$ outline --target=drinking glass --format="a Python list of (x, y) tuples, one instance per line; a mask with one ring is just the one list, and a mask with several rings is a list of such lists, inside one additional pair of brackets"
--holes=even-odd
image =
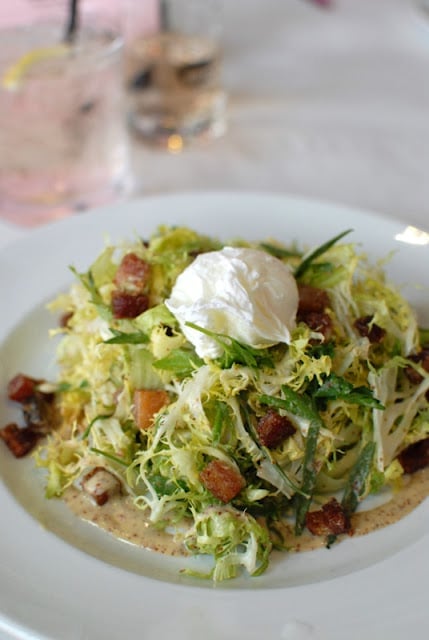
[(123, 40), (119, 33), (103, 24), (82, 24), (71, 40), (64, 39), (64, 26), (56, 21), (38, 21), (1, 30), (0, 38), (0, 216), (22, 225), (35, 225), (104, 203), (128, 193), (132, 186), (123, 79)]
[(182, 144), (201, 137), (209, 138), (221, 135), (225, 130), (226, 95), (221, 82), (220, 4), (214, 0), (161, 0), (158, 27), (155, 33), (136, 35), (128, 42), (126, 54), (126, 72), (129, 100), (129, 117), (132, 129), (146, 140), (176, 150), (180, 149)]

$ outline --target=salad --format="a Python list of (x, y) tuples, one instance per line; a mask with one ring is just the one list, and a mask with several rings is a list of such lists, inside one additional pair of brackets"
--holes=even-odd
[(272, 549), (285, 548), (280, 523), (289, 521), (298, 537), (305, 531), (323, 538), (328, 546), (353, 532), (353, 517), (363, 499), (385, 487), (401, 484), (401, 477), (429, 464), (429, 350), (425, 346), (427, 332), (418, 327), (416, 317), (406, 300), (386, 279), (383, 263), (371, 264), (350, 239), (348, 230), (309, 252), (273, 241), (250, 242), (236, 240), (225, 243), (184, 227), (160, 226), (148, 241), (138, 237), (106, 247), (84, 274), (72, 268), (76, 282), (48, 306), (61, 318), (56, 330), (59, 376), (57, 381), (34, 380), (19, 373), (9, 384), (9, 397), (24, 404), (28, 426), (7, 425), (0, 433), (17, 457), (32, 450), (38, 466), (46, 469), (46, 498), (60, 497), (76, 486), (103, 510), (113, 496), (127, 496), (153, 527), (170, 532), (189, 554), (210, 556), (213, 562), (207, 574), (196, 574), (217, 581), (233, 578), (243, 571), (255, 577), (267, 569)]

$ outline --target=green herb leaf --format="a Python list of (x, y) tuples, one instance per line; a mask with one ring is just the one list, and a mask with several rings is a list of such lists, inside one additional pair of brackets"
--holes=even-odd
[(80, 273), (72, 266), (69, 267), (72, 272), (79, 280), (84, 287), (89, 293), (91, 298), (91, 302), (95, 305), (101, 317), (107, 320), (110, 320), (112, 316), (112, 312), (108, 305), (105, 304), (95, 284), (93, 276), (91, 270), (86, 273)]
[(350, 515), (355, 511), (359, 503), (359, 498), (363, 493), (368, 478), (371, 471), (376, 446), (374, 442), (368, 442), (362, 450), (357, 461), (351, 471), (347, 483), (342, 500), (342, 505), (347, 514)]
[(318, 359), (323, 356), (328, 356), (331, 358), (333, 358), (335, 354), (335, 346), (333, 342), (325, 342), (321, 343), (312, 345), (308, 351), (308, 355), (312, 358)]
[(213, 422), (212, 427), (212, 442), (214, 446), (217, 446), (220, 442), (222, 438), (224, 424), (229, 414), (229, 409), (228, 405), (224, 402), (219, 400), (215, 400), (215, 413)]
[(363, 386), (355, 387), (348, 381), (342, 377), (332, 373), (326, 378), (321, 386), (313, 393), (313, 397), (317, 398), (334, 399), (342, 399), (350, 404), (354, 404), (382, 410), (384, 407), (380, 401), (374, 397), (372, 391), (367, 387)]
[(346, 396), (352, 392), (354, 388), (352, 384), (344, 378), (332, 373), (324, 381), (322, 385), (318, 387), (314, 394), (315, 397), (336, 399), (337, 398)]
[(188, 488), (185, 482), (178, 480), (174, 481), (159, 474), (153, 474), (148, 477), (149, 481), (156, 493), (160, 498), (164, 496), (171, 496), (178, 493), (182, 493), (188, 489)]
[(138, 332), (128, 333), (117, 330), (113, 328), (108, 328), (113, 335), (113, 337), (104, 341), (104, 344), (146, 344), (149, 340), (148, 336), (142, 332)]
[(305, 273), (313, 262), (319, 257), (333, 246), (337, 242), (352, 231), (352, 229), (348, 229), (333, 238), (317, 248), (305, 257), (295, 271), (295, 278), (298, 279)]
[(299, 417), (309, 421), (320, 419), (316, 409), (314, 407), (310, 397), (299, 394), (286, 386), (282, 386), (283, 399), (281, 398), (265, 395), (261, 395), (259, 398), (260, 403), (266, 405), (287, 411)]
[(232, 337), (225, 334), (216, 333), (201, 327), (191, 322), (187, 322), (186, 325), (210, 337), (218, 343), (223, 348), (223, 354), (218, 360), (221, 367), (227, 369), (236, 363), (256, 369), (262, 366), (273, 367), (273, 362), (266, 349), (256, 349), (248, 345), (244, 345)]
[(153, 367), (157, 369), (166, 370), (170, 371), (182, 378), (186, 377), (192, 374), (195, 370), (203, 365), (204, 361), (191, 351), (179, 348), (171, 351), (170, 354), (163, 358), (154, 361)]

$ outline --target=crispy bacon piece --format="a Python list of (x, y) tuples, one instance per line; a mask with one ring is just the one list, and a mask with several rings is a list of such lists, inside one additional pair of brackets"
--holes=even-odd
[(325, 342), (331, 339), (333, 330), (331, 317), (325, 312), (326, 308), (330, 306), (330, 301), (328, 293), (324, 290), (310, 285), (298, 284), (299, 302), (297, 314), (297, 320), (306, 324), (313, 330), (323, 335)]
[(134, 253), (128, 253), (123, 257), (116, 273), (114, 281), (119, 289), (135, 293), (142, 293), (147, 289), (150, 273), (150, 265), (146, 261), (139, 257)]
[(312, 312), (323, 312), (326, 308), (330, 306), (330, 301), (328, 293), (324, 290), (310, 285), (300, 284), (298, 286), (299, 299), (298, 312), (298, 316)]
[(145, 294), (133, 294), (123, 291), (115, 290), (112, 295), (112, 309), (114, 317), (118, 319), (125, 318), (132, 318), (136, 317), (148, 309), (149, 305), (149, 297)]
[(259, 419), (257, 426), (257, 431), (261, 444), (269, 448), (274, 448), (276, 447), (287, 438), (294, 434), (296, 430), (295, 426), (292, 423), (286, 416), (282, 416), (273, 409), (269, 409), (266, 414)]
[(398, 455), (398, 459), (405, 473), (413, 473), (429, 465), (429, 438), (427, 438), (410, 445)]
[(350, 519), (339, 502), (334, 497), (330, 501), (323, 505), (321, 509), (308, 512), (306, 518), (306, 526), (313, 535), (321, 536), (338, 535), (350, 532), (351, 528)]
[(9, 381), (7, 388), (7, 394), (9, 399), (21, 403), (34, 395), (36, 387), (41, 381), (22, 374), (18, 374)]
[(149, 297), (146, 292), (148, 287), (150, 272), (150, 265), (134, 253), (128, 253), (123, 258), (116, 273), (114, 281), (117, 288), (113, 291), (111, 300), (113, 315), (116, 319), (127, 318), (132, 318), (136, 317), (149, 308)]
[(70, 320), (73, 316), (73, 312), (67, 312), (63, 314), (62, 314), (59, 320), (59, 326), (62, 328), (66, 328), (68, 325)]
[(15, 423), (11, 423), (0, 429), (0, 438), (3, 439), (6, 445), (16, 458), (20, 458), (26, 455), (34, 448), (42, 434), (38, 430), (31, 426), (21, 428)]
[[(408, 379), (411, 384), (416, 385), (417, 385), (421, 383), (423, 379), (420, 373), (410, 365), (408, 365), (404, 370), (405, 375)], [(408, 360), (409, 359), (417, 363), (418, 361), (415, 356), (408, 356)]]
[(225, 503), (230, 502), (245, 486), (245, 480), (237, 470), (229, 464), (215, 458), (200, 472), (200, 479), (203, 485), (218, 499)]
[[(424, 370), (429, 372), (429, 349), (425, 348), (416, 354), (412, 354), (407, 356), (408, 359), (416, 363), (421, 365)], [(421, 383), (423, 379), (420, 373), (411, 366), (407, 366), (404, 370), (405, 374), (411, 383), (416, 385)]]
[(375, 323), (371, 324), (374, 316), (368, 315), (359, 318), (355, 320), (354, 326), (358, 332), (362, 337), (367, 337), (371, 343), (377, 344), (381, 342), (385, 338), (386, 331)]
[(44, 380), (38, 380), (22, 374), (18, 374), (9, 381), (7, 389), (9, 399), (20, 404), (25, 425), (21, 427), (14, 423), (9, 424), (0, 430), (0, 436), (14, 455), (18, 458), (23, 457), (33, 449), (39, 439), (54, 428), (57, 423), (57, 411), (54, 401), (55, 397), (53, 393), (44, 393), (36, 387)]
[(330, 317), (327, 313), (321, 312), (309, 312), (303, 315), (298, 319), (305, 323), (309, 326), (311, 330), (319, 333), (323, 335), (325, 343), (331, 339), (333, 331), (332, 321)]
[(55, 397), (53, 393), (44, 393), (36, 390), (35, 393), (23, 402), (21, 404), (25, 423), (27, 426), (31, 426), (43, 433), (51, 431), (56, 421), (56, 408), (54, 404), (54, 399)]
[(117, 477), (103, 467), (97, 466), (85, 475), (82, 479), (82, 490), (86, 493), (95, 501), (98, 506), (104, 505), (112, 496), (120, 493), (121, 489), (121, 484)]

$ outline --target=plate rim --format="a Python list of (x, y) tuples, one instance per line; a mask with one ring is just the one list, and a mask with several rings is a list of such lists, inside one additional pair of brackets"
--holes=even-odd
[[(61, 220), (47, 226), (38, 228), (13, 241), (0, 251), (0, 267), (6, 258), (12, 257), (17, 248), (21, 250), (41, 237), (54, 237), (60, 234), (66, 237), (68, 231), (73, 230), (82, 226), (90, 228), (101, 214), (106, 218), (118, 211), (119, 207), (130, 211), (139, 206), (149, 207), (152, 202), (161, 202), (170, 203), (178, 200), (195, 199), (200, 201), (209, 198), (221, 199), (232, 198), (237, 201), (243, 199), (254, 199), (287, 202), (292, 205), (298, 204), (302, 207), (329, 209), (338, 212), (351, 212), (355, 215), (369, 217), (374, 221), (380, 221), (388, 225), (408, 226), (406, 222), (395, 217), (387, 217), (377, 213), (355, 207), (293, 195), (260, 191), (230, 191), (184, 192), (150, 196), (108, 206), (102, 207), (78, 217)], [(201, 589), (188, 586), (184, 591), (190, 590), (201, 606), (205, 607), (201, 593), (210, 594), (218, 593), (213, 598), (225, 601), (225, 593), (234, 593), (234, 597), (250, 601), (255, 599), (255, 594), (262, 592), (255, 584), (255, 589), (247, 590), (213, 590)], [(362, 582), (362, 576), (368, 576), (373, 573), (374, 566), (361, 571), (353, 577), (349, 576), (338, 578), (315, 585), (307, 585), (299, 587), (287, 587), (288, 591), (292, 590), (296, 591), (292, 599), (297, 604), (300, 598), (299, 592), (305, 589), (318, 594), (320, 599), (320, 585), (330, 584), (341, 579), (350, 586), (351, 582)], [(23, 635), (36, 632), (40, 632), (25, 625), (21, 625), (12, 619), (10, 621), (0, 607), (0, 628), (8, 632), (12, 631)], [(167, 585), (161, 583), (154, 586), (151, 582), (154, 592), (161, 595), (164, 588), (170, 591), (170, 596), (176, 597), (178, 592), (182, 589), (181, 585)], [(325, 621), (325, 628), (330, 629), (326, 618), (318, 608), (319, 618)], [(7, 336), (3, 334), (0, 320), (0, 345)], [(43, 631), (37, 637), (44, 638), (53, 637)], [(387, 560), (383, 562), (385, 568), (391, 563)], [(239, 607), (246, 606), (243, 601)], [(0, 287), (3, 280), (0, 275)], [(296, 620), (292, 615), (289, 620)], [(330, 640), (337, 636), (329, 636)], [(278, 592), (284, 590), (279, 587)], [(283, 620), (283, 629), (286, 623)], [(429, 619), (428, 613), (425, 620)], [(274, 590), (268, 590), (272, 594)], [(302, 612), (302, 608), (296, 609)], [(131, 579), (130, 584), (135, 581)], [(181, 595), (179, 601), (183, 600)]]

